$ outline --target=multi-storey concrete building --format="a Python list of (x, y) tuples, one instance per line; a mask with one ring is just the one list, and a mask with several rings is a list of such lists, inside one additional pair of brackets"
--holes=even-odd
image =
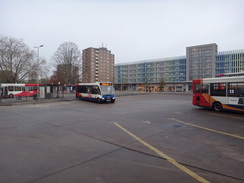
[(220, 75), (218, 74), (229, 73), (234, 73), (242, 71), (244, 71), (244, 50), (232, 50), (234, 51), (229, 51), (219, 52), (216, 58), (216, 76)]
[(215, 44), (210, 44), (195, 46), (187, 47), (186, 50), (186, 74), (187, 72), (186, 81), (190, 81), (194, 79), (208, 78), (215, 77), (216, 70), (215, 68), (217, 52), (217, 44), (213, 43)]
[[(170, 91), (173, 89), (172, 85), (176, 86), (182, 89), (182, 82), (186, 81), (186, 59), (183, 55), (182, 57), (167, 58), (161, 59), (148, 60), (136, 62), (117, 64), (115, 67), (115, 82), (118, 88), (128, 89), (126, 88), (141, 89), (154, 90), (158, 90), (159, 84), (163, 80), (168, 86)], [(176, 83), (180, 83), (179, 85)]]
[(92, 83), (93, 82), (114, 82), (114, 56), (107, 48), (101, 47), (103, 48), (88, 48), (83, 50), (82, 58), (83, 60), (83, 64), (82, 62), (83, 67), (82, 78), (82, 82)]
[(163, 80), (165, 85), (163, 89), (170, 91), (186, 91), (191, 90), (191, 85), (192, 79), (201, 78), (206, 78), (215, 77), (222, 73), (239, 72), (244, 70), (244, 50), (232, 51), (221, 52), (217, 52), (217, 44), (206, 44), (208, 45), (192, 46), (186, 48), (186, 56), (158, 59), (140, 61), (118, 64), (116, 64), (115, 69), (115, 82), (117, 89), (150, 90), (154, 91), (159, 90), (160, 84)]

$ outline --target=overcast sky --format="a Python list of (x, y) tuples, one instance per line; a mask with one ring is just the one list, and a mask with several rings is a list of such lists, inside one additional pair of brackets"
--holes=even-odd
[(223, 51), (244, 49), (244, 0), (0, 0), (0, 34), (10, 37), (21, 39), (31, 48), (40, 45), (44, 45), (40, 50), (40, 56), (45, 58), (49, 62), (52, 56), (57, 50), (60, 44), (67, 42), (74, 42), (81, 50), (91, 47), (100, 47), (105, 46), (115, 54), (115, 63), (121, 63), (151, 59), (174, 57), (186, 55), (186, 47), (190, 46), (213, 43), (217, 43), (218, 47), (218, 51)]

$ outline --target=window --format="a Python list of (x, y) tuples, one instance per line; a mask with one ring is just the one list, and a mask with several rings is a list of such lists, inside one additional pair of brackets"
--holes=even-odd
[(200, 84), (196, 84), (196, 88), (195, 93), (200, 93)]
[(244, 97), (244, 83), (228, 83), (228, 88), (227, 93), (229, 97)]
[(37, 86), (30, 86), (29, 89), (29, 91), (37, 91)]
[(92, 86), (91, 90), (91, 94), (100, 94), (100, 90), (98, 86)]
[(8, 86), (8, 90), (10, 91), (14, 91), (13, 86)]
[(13, 90), (18, 91), (22, 91), (22, 87), (17, 86), (13, 88), (15, 89)]
[(211, 95), (214, 96), (226, 96), (226, 83), (212, 83), (211, 85), (210, 83), (211, 91)]
[(209, 85), (205, 85), (207, 84), (203, 85), (202, 86), (202, 93), (208, 93), (208, 89)]
[(77, 92), (82, 93), (87, 93), (87, 89), (86, 86), (78, 86), (77, 88)]

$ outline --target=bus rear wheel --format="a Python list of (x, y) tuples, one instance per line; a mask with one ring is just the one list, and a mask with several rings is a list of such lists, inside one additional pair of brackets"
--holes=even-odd
[(213, 105), (213, 109), (218, 112), (221, 112), (223, 110), (222, 105), (220, 102), (214, 102)]

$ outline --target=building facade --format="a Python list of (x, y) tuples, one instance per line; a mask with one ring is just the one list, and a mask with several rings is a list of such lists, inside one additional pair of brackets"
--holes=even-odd
[(187, 47), (186, 50), (186, 70), (187, 76), (185, 80), (190, 81), (194, 79), (208, 78), (215, 77), (216, 73), (216, 58), (218, 50), (217, 48), (217, 44), (213, 43), (215, 44), (210, 44), (195, 46)]
[(102, 47), (103, 48), (88, 48), (83, 50), (82, 55), (82, 61), (83, 59), (82, 67), (83, 65), (82, 72), (82, 82), (90, 83), (97, 82), (114, 82), (114, 56), (111, 52), (111, 51), (106, 48)]
[(219, 52), (216, 58), (216, 76), (220, 75), (218, 74), (229, 73), (234, 73), (244, 71), (244, 50), (232, 50), (234, 51), (229, 51)]
[(124, 90), (128, 89), (137, 90), (137, 89), (144, 90), (144, 89), (152, 91), (159, 90), (159, 83), (164, 82), (167, 86), (167, 90), (172, 90), (174, 85), (175, 88), (182, 88), (182, 82), (186, 81), (186, 58), (183, 56), (177, 57), (160, 59), (148, 60), (136, 62), (119, 64), (115, 65), (115, 84), (117, 84), (117, 89), (121, 89)]
[(114, 69), (115, 75), (115, 80), (116, 88), (122, 90), (143, 90), (158, 91), (162, 82), (163, 82), (165, 91), (187, 91), (191, 90), (191, 85), (192, 79), (207, 78), (216, 77), (222, 73), (228, 73), (244, 71), (244, 50), (233, 51), (217, 52), (217, 44), (208, 44), (206, 45), (192, 46), (186, 48), (186, 56), (175, 57), (171, 58), (156, 59), (132, 62), (128, 63), (116, 64)]

